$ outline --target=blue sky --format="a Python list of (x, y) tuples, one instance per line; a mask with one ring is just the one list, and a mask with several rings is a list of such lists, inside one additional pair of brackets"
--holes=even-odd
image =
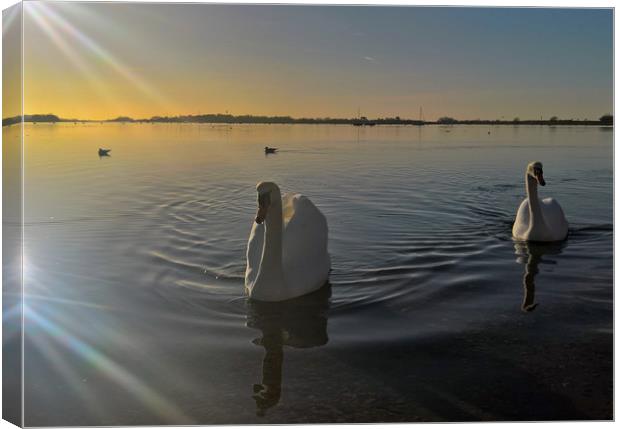
[[(466, 8), (282, 6), (85, 3), (48, 4), (26, 10), (25, 29), (26, 68), (34, 71), (26, 76), (26, 109), (30, 112), (52, 112), (71, 117), (89, 116), (106, 117), (121, 114), (136, 116), (228, 111), (235, 114), (286, 114), (294, 116), (354, 116), (358, 108), (367, 116), (417, 117), (421, 105), (428, 120), (447, 115), (462, 118), (528, 118), (551, 117), (596, 118), (612, 110), (613, 74), (613, 15), (611, 9)], [(101, 100), (96, 106), (84, 106), (84, 98)]]

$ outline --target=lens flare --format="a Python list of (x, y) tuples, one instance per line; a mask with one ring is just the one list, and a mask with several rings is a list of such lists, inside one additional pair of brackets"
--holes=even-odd
[[(175, 424), (192, 423), (191, 419), (181, 412), (177, 407), (116, 362), (89, 344), (73, 336), (50, 318), (43, 315), (26, 304), (24, 310), (26, 323), (33, 322), (54, 340), (66, 348), (79, 358), (113, 382), (121, 386), (129, 392), (141, 403), (151, 411), (159, 416), (165, 421), (175, 422)], [(35, 335), (29, 335), (29, 340), (35, 337), (35, 341), (41, 341)], [(44, 352), (50, 347), (38, 347)]]
[(58, 47), (81, 72), (95, 85), (102, 89), (102, 80), (96, 79), (96, 73), (71, 45), (78, 43), (122, 78), (152, 102), (164, 107), (170, 108), (170, 102), (155, 88), (147, 83), (143, 77), (137, 74), (110, 52), (83, 32), (78, 29), (66, 19), (55, 11), (49, 6), (41, 2), (27, 2), (26, 11), (49, 36)]
[(10, 30), (12, 25), (16, 18), (21, 16), (21, 7), (11, 7), (3, 11), (3, 21), (2, 30), (3, 38)]
[(64, 39), (62, 35), (49, 21), (48, 17), (35, 7), (36, 3), (27, 3), (25, 10), (29, 17), (31, 17), (37, 25), (50, 39), (54, 44), (65, 56), (69, 60), (73, 66), (81, 72), (81, 76), (88, 81), (97, 92), (99, 96), (107, 99), (107, 101), (111, 100), (103, 84), (103, 79), (100, 78), (94, 68), (88, 65), (88, 63), (77, 54), (68, 41)]

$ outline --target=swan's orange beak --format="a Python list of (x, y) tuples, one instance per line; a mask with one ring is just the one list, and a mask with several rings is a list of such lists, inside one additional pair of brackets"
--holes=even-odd
[(536, 173), (535, 172), (535, 176), (538, 182), (541, 186), (545, 186), (546, 183), (543, 176), (543, 172), (541, 171)]

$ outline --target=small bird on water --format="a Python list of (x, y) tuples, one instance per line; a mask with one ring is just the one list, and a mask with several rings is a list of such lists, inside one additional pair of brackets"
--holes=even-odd
[(277, 152), (278, 148), (276, 148), (265, 146), (264, 151), (265, 149), (265, 154), (272, 154)]
[(111, 149), (105, 149), (99, 148), (98, 151), (99, 156), (109, 156), (109, 151), (110, 153)]

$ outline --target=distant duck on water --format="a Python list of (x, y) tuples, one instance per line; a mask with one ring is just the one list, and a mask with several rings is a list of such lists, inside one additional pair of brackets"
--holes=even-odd
[(265, 154), (274, 154), (279, 149), (277, 148), (276, 148), (265, 146), (264, 150), (265, 152)]
[(111, 149), (105, 149), (99, 148), (98, 151), (99, 156), (109, 156), (109, 151), (110, 153)]

